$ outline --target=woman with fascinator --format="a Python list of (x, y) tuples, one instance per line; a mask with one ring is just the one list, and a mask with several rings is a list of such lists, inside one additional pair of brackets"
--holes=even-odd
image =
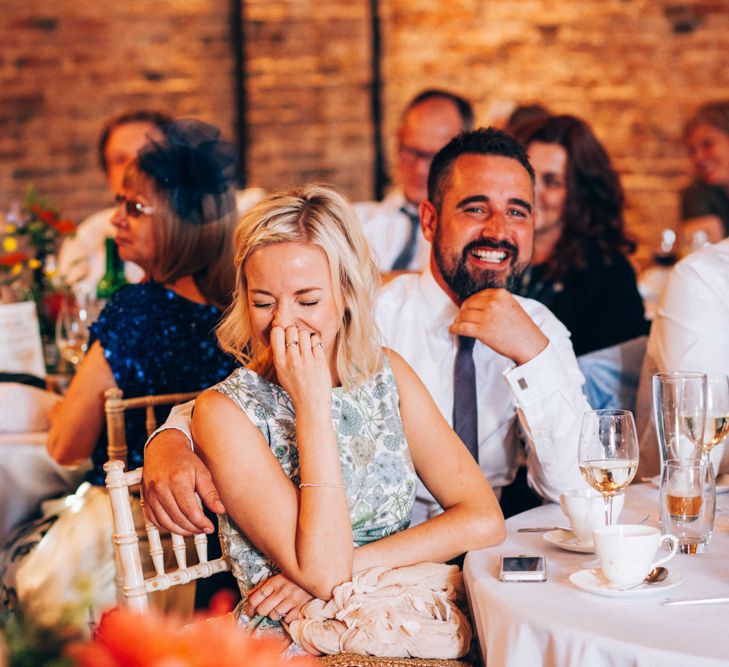
[[(83, 587), (97, 610), (115, 603), (110, 509), (103, 488), (107, 445), (104, 427), (104, 391), (117, 386), (127, 397), (201, 390), (225, 378), (237, 364), (219, 348), (213, 333), (222, 312), (230, 302), (234, 278), (232, 235), (237, 218), (233, 186), (235, 155), (232, 145), (220, 139), (218, 129), (196, 120), (181, 120), (168, 125), (161, 139), (151, 139), (127, 169), (113, 220), (120, 256), (126, 261), (133, 261), (145, 270), (145, 282), (121, 288), (111, 299), (92, 329), (89, 349), (64, 398), (52, 416), (47, 451), (61, 465), (76, 465), (91, 457), (93, 464), (85, 483), (63, 507), (74, 506), (74, 512), (53, 513), (24, 528), (4, 549), (0, 561), (4, 600), (30, 614), (54, 617), (83, 597), (77, 586)], [(129, 470), (141, 466), (146, 435), (143, 414), (130, 413), (126, 420)]]

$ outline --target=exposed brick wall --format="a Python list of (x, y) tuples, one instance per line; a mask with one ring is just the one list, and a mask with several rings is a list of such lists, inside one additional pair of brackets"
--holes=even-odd
[(227, 136), (232, 135), (234, 114), (232, 74), (233, 62), (229, 41), (229, 2), (223, 0), (98, 0), (92, 2), (25, 0), (2, 0), (0, 18), (0, 207), (21, 193), (29, 180), (62, 207), (65, 213), (78, 220), (111, 201), (96, 159), (96, 138), (105, 119), (121, 110), (144, 107), (161, 108), (175, 115), (193, 115), (218, 125)]
[(461, 0), (445, 3), (434, 0), (381, 0), (385, 43), (383, 75), (387, 105), (385, 136), (392, 136), (402, 102), (424, 86), (445, 86), (473, 97), (480, 123), (490, 123), (514, 103), (541, 101), (555, 112), (572, 113), (589, 120), (610, 152), (629, 196), (628, 230), (641, 241), (641, 255), (645, 258), (662, 228), (674, 224), (678, 216), (677, 192), (689, 179), (689, 165), (680, 139), (682, 124), (698, 103), (717, 97), (729, 97), (729, 1), (590, 0)]
[[(644, 255), (661, 228), (676, 221), (678, 189), (688, 180), (689, 168), (680, 139), (681, 125), (698, 102), (729, 94), (729, 2), (720, 0), (481, 0), (380, 0), (383, 22), (384, 136), (391, 156), (392, 138), (403, 103), (423, 86), (444, 85), (474, 98), (480, 123), (489, 123), (518, 101), (542, 101), (555, 111), (574, 113), (590, 120), (610, 151), (629, 194), (629, 230), (642, 241)], [(96, 164), (95, 143), (102, 121), (117, 110), (140, 106), (161, 107), (177, 115), (194, 115), (219, 125), (229, 137), (235, 128), (229, 0), (99, 0), (94, 3), (3, 0), (0, 22), (0, 207), (31, 180), (77, 219), (108, 202), (105, 186)], [(248, 170), (250, 182), (271, 189), (309, 179), (332, 181), (355, 199), (372, 196), (372, 131), (369, 114), (370, 45), (368, 0), (244, 0), (248, 111)]]
[(370, 96), (371, 67), (369, 2), (365, 0), (295, 0), (272, 2), (268, 0), (246, 0), (244, 4), (247, 74), (249, 148), (248, 169), (250, 183), (273, 190), (310, 179), (334, 183), (355, 199), (370, 198), (373, 188), (372, 165), (373, 159)]

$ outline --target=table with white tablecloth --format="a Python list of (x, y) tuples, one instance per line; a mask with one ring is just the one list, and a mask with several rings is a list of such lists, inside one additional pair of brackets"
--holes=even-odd
[(42, 500), (66, 492), (72, 492), (80, 482), (89, 465), (69, 467), (60, 466), (48, 455), (45, 445), (47, 432), (30, 432), (32, 433), (0, 434), (0, 545), (4, 544), (13, 527), (33, 515)]
[[(569, 581), (569, 574), (596, 565), (596, 555), (568, 552), (545, 541), (542, 533), (518, 533), (517, 528), (569, 525), (558, 505), (548, 504), (513, 517), (507, 521), (508, 537), (501, 546), (468, 553), (464, 566), (464, 577), (474, 624), (484, 660), (488, 667), (546, 665), (558, 667), (621, 667), (625, 666), (698, 667), (729, 665), (729, 604), (704, 606), (661, 606), (661, 600), (729, 595), (729, 499), (728, 495), (717, 495), (717, 513), (712, 543), (707, 553), (695, 556), (677, 555), (666, 565), (672, 573), (680, 575), (683, 581), (680, 586), (645, 597), (604, 597), (580, 590)], [(506, 583), (499, 581), (500, 557), (504, 555), (545, 555), (547, 563), (547, 583)], [(620, 523), (638, 523), (647, 515), (646, 525), (658, 526), (658, 490), (650, 484), (637, 484), (628, 488)]]

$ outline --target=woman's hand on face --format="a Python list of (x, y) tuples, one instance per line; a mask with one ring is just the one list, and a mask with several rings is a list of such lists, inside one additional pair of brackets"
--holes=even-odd
[(267, 616), (275, 621), (283, 621), (289, 623), (297, 619), (302, 606), (313, 599), (312, 595), (294, 583), (283, 574), (277, 574), (265, 580), (249, 592), (248, 598), (245, 608), (245, 612), (251, 619), (256, 615)]
[(301, 406), (304, 400), (315, 403), (319, 401), (330, 406), (332, 381), (327, 356), (319, 334), (292, 325), (285, 328), (278, 326), (272, 328), (270, 336), (273, 359), (277, 377), (280, 384), (291, 397), (295, 406)]

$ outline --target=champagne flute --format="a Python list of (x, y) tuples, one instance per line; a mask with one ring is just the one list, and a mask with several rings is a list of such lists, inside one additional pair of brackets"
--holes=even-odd
[(82, 360), (88, 347), (89, 327), (92, 321), (94, 312), (90, 305), (67, 294), (63, 299), (56, 324), (56, 343), (62, 358), (71, 363), (75, 369)]
[(637, 434), (633, 414), (626, 410), (603, 409), (586, 411), (583, 415), (579, 438), (578, 459), (581, 474), (589, 484), (604, 496), (606, 525), (612, 525), (612, 499), (630, 483), (636, 474), (639, 455)]
[(703, 439), (702, 458), (708, 462), (712, 448), (722, 443), (729, 432), (729, 376), (722, 374), (707, 374), (706, 420)]

